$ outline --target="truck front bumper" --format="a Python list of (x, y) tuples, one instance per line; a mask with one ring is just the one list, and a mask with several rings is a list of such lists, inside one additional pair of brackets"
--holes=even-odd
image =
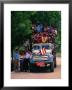
[(31, 64), (35, 66), (41, 67), (50, 66), (50, 64), (54, 61), (52, 60), (53, 61), (49, 60), (51, 61), (47, 60), (42, 60), (34, 61), (36, 60), (31, 60), (30, 63)]

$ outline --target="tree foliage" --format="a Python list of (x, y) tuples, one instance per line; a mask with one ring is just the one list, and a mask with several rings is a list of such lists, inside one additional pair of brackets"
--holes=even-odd
[(50, 26), (55, 26), (56, 27), (58, 31), (58, 36), (57, 34), (56, 41), (57, 51), (60, 51), (61, 47), (61, 12), (59, 11), (12, 11), (11, 14), (11, 45), (13, 46), (11, 46), (13, 50), (14, 47), (22, 45), (25, 40), (29, 38), (30, 40), (32, 33), (32, 28), (31, 30), (32, 22), (36, 22), (39, 21), (44, 24), (48, 24)]

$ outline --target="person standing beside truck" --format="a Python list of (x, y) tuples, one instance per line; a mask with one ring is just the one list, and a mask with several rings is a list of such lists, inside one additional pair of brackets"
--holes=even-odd
[(18, 48), (16, 48), (14, 54), (14, 70), (17, 71), (18, 71), (19, 67), (19, 53)]
[(27, 50), (26, 50), (24, 62), (24, 68), (25, 72), (29, 70), (29, 64), (31, 56), (30, 52)]
[(20, 71), (23, 72), (24, 70), (24, 62), (25, 54), (23, 50), (22, 53), (20, 55)]

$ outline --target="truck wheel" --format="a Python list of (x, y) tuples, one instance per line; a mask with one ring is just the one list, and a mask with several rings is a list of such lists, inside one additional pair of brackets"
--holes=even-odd
[(56, 63), (56, 59), (54, 62), (54, 67), (56, 68), (57, 67)]
[(30, 63), (30, 67), (28, 68), (30, 68), (30, 72), (35, 72), (35, 66), (31, 64)]
[(56, 68), (57, 67), (56, 58), (55, 56), (54, 58), (54, 67)]
[(54, 59), (53, 57), (54, 63), (54, 67), (56, 68), (57, 67), (56, 58), (56, 49), (54, 49), (52, 55), (53, 53)]
[(32, 69), (30, 69), (30, 72), (34, 72), (34, 70)]
[(54, 63), (53, 61), (50, 65), (50, 72), (54, 72)]
[(29, 66), (30, 72), (34, 71), (33, 70), (33, 65), (31, 63)]

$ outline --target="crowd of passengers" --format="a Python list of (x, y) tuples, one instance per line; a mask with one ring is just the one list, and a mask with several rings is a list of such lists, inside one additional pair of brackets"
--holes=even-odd
[(33, 23), (32, 26), (32, 35), (33, 43), (46, 43), (44, 42), (48, 43), (47, 42), (51, 43), (55, 43), (55, 37), (57, 34), (57, 29), (53, 26), (48, 26), (47, 24), (43, 25), (42, 23), (38, 22), (37, 23)]

